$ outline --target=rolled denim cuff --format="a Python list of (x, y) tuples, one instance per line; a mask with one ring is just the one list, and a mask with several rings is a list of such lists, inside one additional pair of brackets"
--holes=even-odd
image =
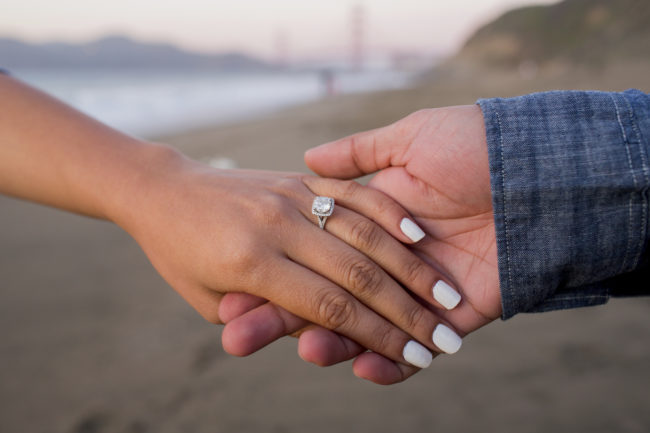
[(483, 111), (488, 145), (492, 194), (497, 240), (499, 272), (504, 320), (520, 312), (544, 311), (600, 304), (607, 302), (617, 276), (634, 271), (644, 259), (648, 237), (648, 190), (650, 183), (650, 156), (648, 140), (650, 133), (650, 97), (639, 91), (632, 90), (620, 93), (581, 91), (563, 91), (547, 92), (506, 99), (482, 99), (477, 102)]

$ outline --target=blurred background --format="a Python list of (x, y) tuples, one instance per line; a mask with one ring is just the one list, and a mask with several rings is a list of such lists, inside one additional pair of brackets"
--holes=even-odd
[[(494, 324), (469, 336), (458, 355), (438, 357), (432, 367), (398, 386), (380, 387), (353, 377), (350, 363), (322, 370), (298, 359), (295, 340), (285, 339), (246, 359), (234, 359), (220, 349), (220, 328), (207, 324), (157, 275), (134, 241), (115, 226), (0, 196), (0, 432), (298, 432), (493, 431), (650, 432), (650, 301), (646, 299), (616, 300), (603, 307), (519, 317)], [(135, 135), (166, 142), (214, 166), (306, 171), (301, 155), (307, 148), (351, 133), (388, 124), (419, 108), (474, 103), (479, 97), (510, 96), (549, 89), (650, 90), (650, 3), (646, 0), (580, 0), (550, 1), (500, 0), (439, 2), (419, 0), (328, 1), (269, 0), (219, 1), (195, 0), (88, 1), (3, 0), (0, 6), (0, 67), (111, 125)]]

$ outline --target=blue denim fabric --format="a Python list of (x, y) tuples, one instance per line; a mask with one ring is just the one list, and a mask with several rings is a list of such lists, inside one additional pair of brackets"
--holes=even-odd
[(650, 150), (650, 96), (635, 89), (620, 93), (585, 91), (563, 91), (547, 92), (506, 99), (484, 99), (477, 102), (483, 111), (488, 144), (492, 193), (496, 227), (499, 270), (504, 320), (520, 312), (536, 312), (602, 304), (612, 296), (650, 295), (649, 222)]

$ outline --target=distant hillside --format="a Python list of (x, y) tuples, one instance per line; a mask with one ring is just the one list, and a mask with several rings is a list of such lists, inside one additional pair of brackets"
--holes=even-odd
[(456, 58), (495, 65), (512, 66), (525, 61), (533, 61), (541, 65), (549, 62), (576, 63), (596, 65), (619, 60), (641, 59), (650, 60), (650, 0), (568, 0), (549, 6), (534, 6), (513, 10), (481, 28), (468, 40)]
[(172, 45), (160, 43), (144, 43), (120, 36), (110, 36), (85, 44), (54, 43), (32, 44), (9, 38), (0, 38), (0, 66), (8, 69), (17, 68), (132, 68), (197, 69), (239, 70), (270, 69), (271, 65), (257, 59), (238, 53), (232, 53), (209, 55), (185, 51)]

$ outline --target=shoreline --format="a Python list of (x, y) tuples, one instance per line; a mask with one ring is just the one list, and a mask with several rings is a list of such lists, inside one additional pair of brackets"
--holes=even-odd
[(238, 168), (298, 171), (307, 171), (302, 161), (302, 154), (311, 147), (358, 132), (387, 125), (419, 109), (452, 105), (473, 104), (480, 98), (515, 96), (533, 92), (562, 89), (590, 89), (619, 91), (634, 87), (650, 92), (650, 62), (640, 62), (630, 64), (620, 64), (607, 69), (594, 71), (578, 69), (569, 73), (563, 70), (553, 70), (541, 73), (533, 79), (520, 76), (517, 72), (480, 68), (462, 67), (462, 73), (457, 72), (460, 67), (451, 63), (440, 67), (418, 84), (407, 88), (352, 94), (342, 94), (284, 108), (252, 118), (225, 124), (209, 125), (172, 134), (163, 134), (153, 139), (173, 145), (191, 157), (203, 160), (214, 158), (226, 158), (236, 161)]

